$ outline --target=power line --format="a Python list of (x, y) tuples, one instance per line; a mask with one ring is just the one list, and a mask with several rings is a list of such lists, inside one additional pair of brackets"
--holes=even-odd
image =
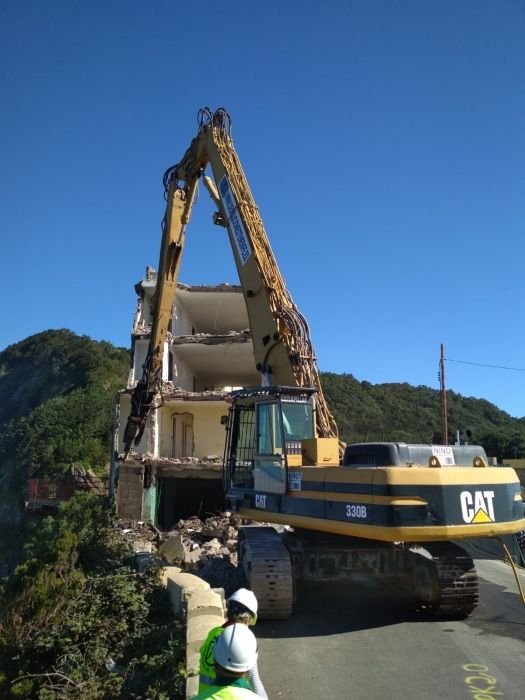
[(449, 358), (445, 358), (447, 362), (452, 362), (483, 367), (493, 368), (500, 369), (515, 371), (519, 371), (524, 372), (525, 368), (521, 368), (504, 366), (495, 365), (483, 363), (479, 363), (459, 360)]

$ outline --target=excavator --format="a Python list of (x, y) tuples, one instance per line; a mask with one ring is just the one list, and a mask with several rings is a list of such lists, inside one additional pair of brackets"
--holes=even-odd
[[(470, 615), (478, 603), (478, 582), (473, 560), (458, 541), (508, 536), (525, 530), (525, 511), (518, 477), (513, 469), (490, 466), (484, 448), (476, 445), (431, 445), (396, 442), (366, 442), (345, 446), (339, 439), (337, 426), (324, 398), (308, 324), (291, 298), (278, 267), (261, 218), (231, 138), (231, 120), (225, 109), (200, 109), (198, 132), (181, 160), (164, 173), (166, 202), (152, 332), (143, 376), (132, 393), (131, 411), (124, 434), (125, 456), (139, 440), (158, 391), (163, 347), (171, 318), (186, 230), (201, 179), (216, 206), (214, 223), (227, 229), (247, 308), (257, 369), (261, 376), (261, 385), (232, 392), (226, 435), (223, 478), (227, 507), (242, 518), (260, 524), (241, 526), (239, 533), (239, 561), (258, 600), (260, 618), (285, 618), (291, 614), (299, 581), (336, 581), (365, 576), (380, 579), (405, 591), (415, 603), (441, 618), (459, 619)], [(211, 165), (212, 178), (205, 173)]]

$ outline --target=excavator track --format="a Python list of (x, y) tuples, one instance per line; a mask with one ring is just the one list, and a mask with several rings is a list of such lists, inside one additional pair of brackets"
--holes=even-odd
[(425, 543), (425, 548), (430, 554), (435, 565), (441, 593), (438, 601), (430, 606), (431, 613), (437, 617), (451, 619), (462, 619), (468, 617), (474, 610), (478, 603), (479, 594), (477, 573), (472, 559), (464, 549), (450, 542), (436, 542), (432, 543)]
[(290, 554), (283, 544), (280, 536), (274, 528), (262, 526), (249, 526), (240, 528), (239, 533), (239, 563), (243, 566), (250, 588), (257, 597), (259, 606), (258, 615), (261, 619), (272, 619), (287, 618), (291, 616), (293, 603), (293, 581)]

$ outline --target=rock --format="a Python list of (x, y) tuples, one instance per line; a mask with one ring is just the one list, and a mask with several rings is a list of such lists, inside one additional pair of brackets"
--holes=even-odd
[(159, 547), (159, 554), (170, 564), (183, 562), (186, 554), (180, 533), (174, 533)]
[(218, 552), (221, 546), (221, 543), (217, 537), (206, 542), (202, 545), (202, 549), (208, 553), (211, 552)]
[(218, 538), (222, 537), (222, 529), (217, 527), (213, 528), (208, 527), (204, 527), (202, 531), (202, 536), (205, 537), (214, 538)]
[(237, 539), (237, 529), (230, 525), (225, 528), (225, 529), (223, 533), (223, 537), (226, 541), (230, 540)]
[(154, 549), (152, 542), (148, 540), (138, 539), (133, 539), (132, 546), (133, 550), (137, 553), (141, 553), (145, 552), (152, 553)]
[(139, 572), (143, 571), (150, 566), (155, 565), (162, 566), (165, 562), (159, 557), (157, 555), (150, 552), (137, 552), (132, 558), (131, 562), (132, 568)]
[(192, 571), (194, 569), (195, 565), (201, 558), (202, 554), (202, 550), (199, 548), (190, 552), (186, 550), (184, 557), (184, 563), (188, 571)]

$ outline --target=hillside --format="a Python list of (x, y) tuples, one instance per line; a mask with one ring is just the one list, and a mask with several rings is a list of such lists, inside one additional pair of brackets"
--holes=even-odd
[[(107, 468), (110, 454), (110, 443), (115, 393), (125, 385), (129, 366), (129, 352), (63, 329), (45, 331), (10, 346), (0, 353), (0, 456), (0, 521), (7, 501), (19, 500), (28, 476), (48, 477), (64, 473), (74, 465), (80, 465), (100, 474)], [(412, 442), (441, 442), (440, 396), (438, 391), (424, 386), (413, 387), (407, 384), (374, 384), (357, 380), (350, 374), (322, 373), (323, 389), (340, 428), (341, 437), (345, 442), (382, 439)], [(515, 419), (485, 400), (464, 397), (448, 391), (449, 440), (454, 442), (456, 430), (470, 429), (473, 441), (483, 444), (489, 455), (504, 458), (525, 456), (525, 419)]]
[(111, 432), (115, 393), (125, 385), (129, 366), (129, 352), (105, 342), (96, 342), (85, 336), (79, 336), (68, 330), (62, 329), (42, 332), (10, 346), (0, 353), (0, 456), (0, 521), (13, 519), (5, 511), (16, 510), (28, 476), (51, 476), (65, 473), (72, 465), (80, 465), (100, 474), (109, 464)]
[[(372, 384), (366, 381), (360, 382), (348, 374), (321, 373), (323, 388), (339, 426), (341, 438), (346, 442), (357, 442), (367, 440), (386, 440), (429, 443), (442, 443), (440, 391), (424, 386), (415, 387), (408, 384)], [(525, 456), (525, 418), (515, 419), (486, 400), (466, 397), (451, 391), (447, 391), (449, 442), (455, 442), (457, 430), (470, 430), (472, 434), (471, 442), (483, 445), (488, 455), (501, 459)]]

